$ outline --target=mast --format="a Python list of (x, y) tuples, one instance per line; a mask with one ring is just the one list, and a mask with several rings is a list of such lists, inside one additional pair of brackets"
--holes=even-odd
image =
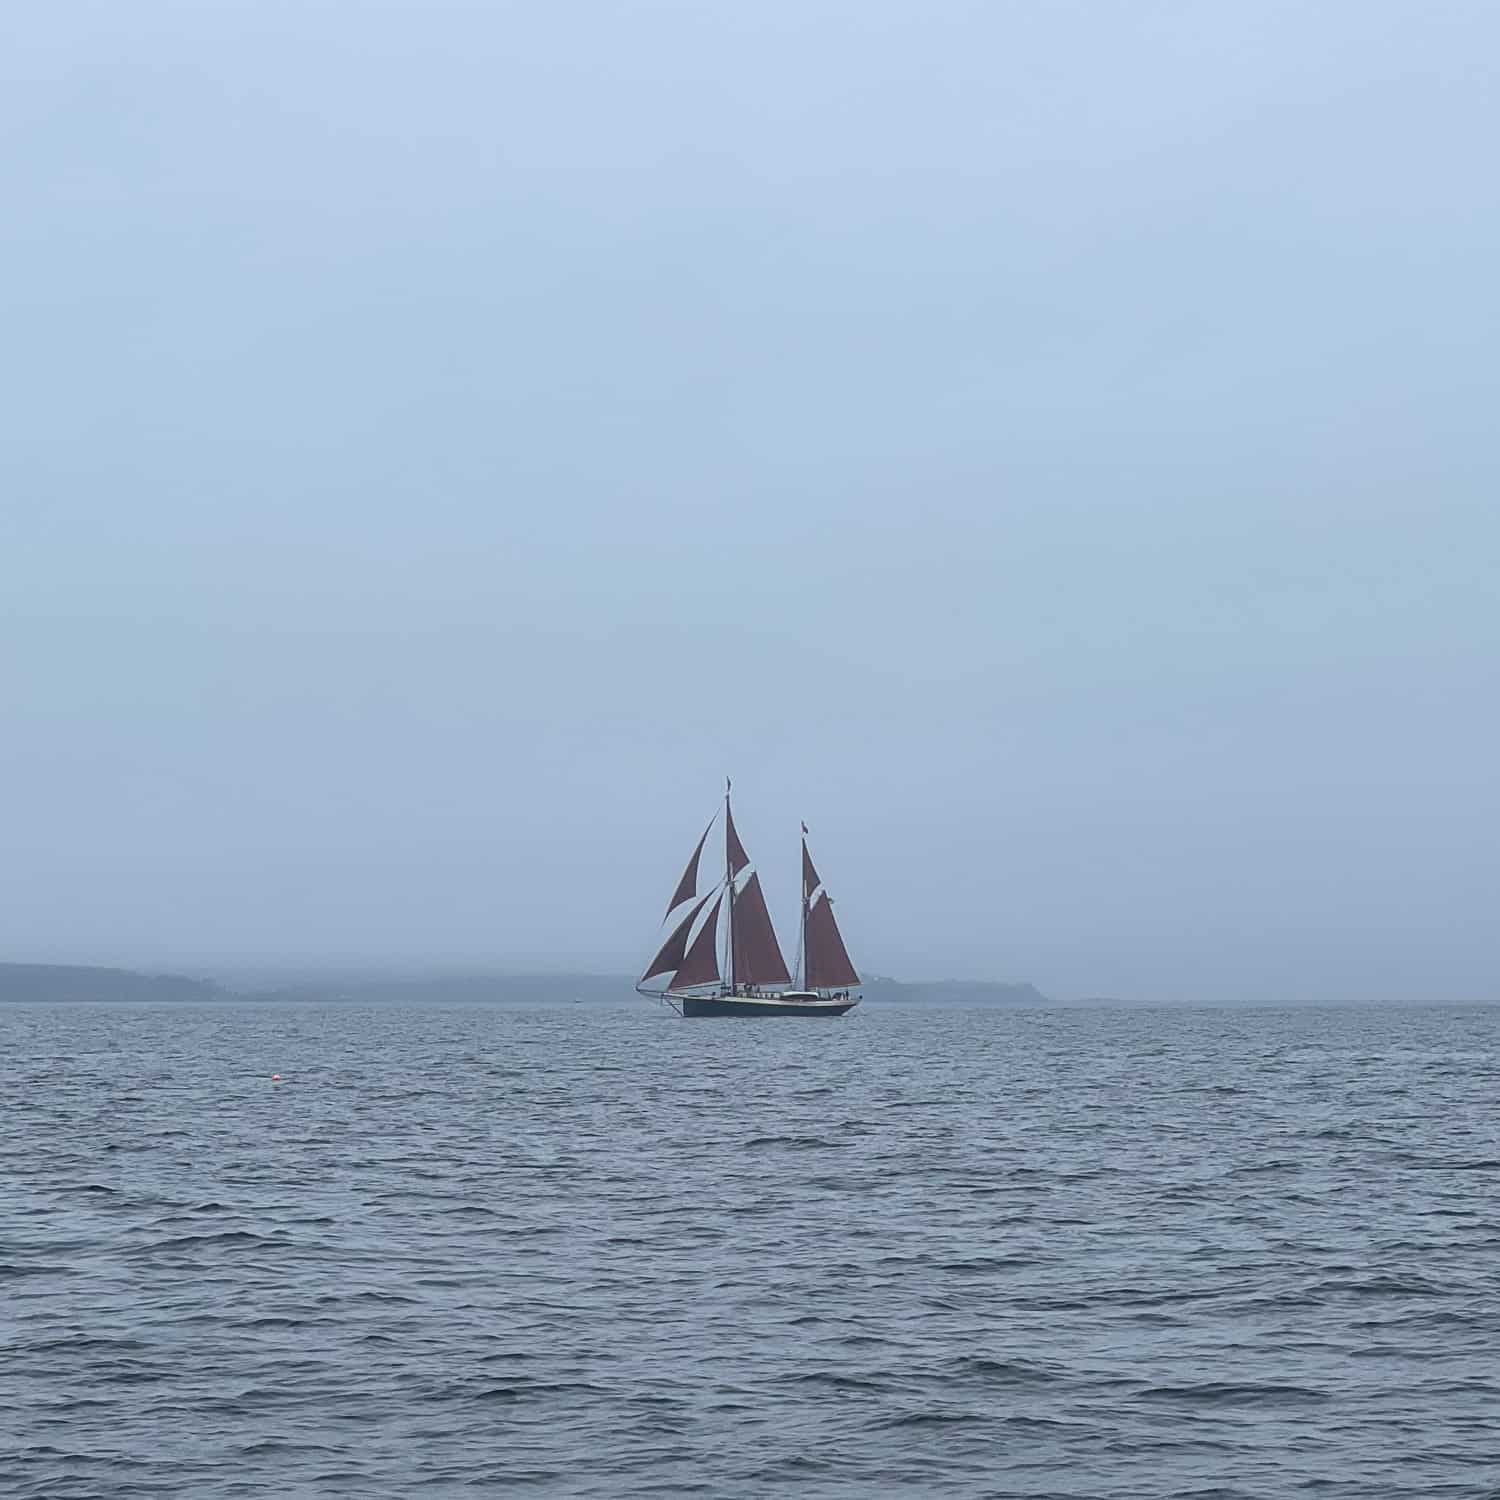
[(735, 982), (734, 955), (734, 911), (735, 897), (734, 882), (735, 874), (732, 863), (731, 838), (730, 792), (732, 784), (730, 778), (726, 777), (725, 810), (725, 845), (727, 904), (727, 934), (726, 975), (730, 994), (734, 994)]
[(802, 895), (800, 911), (799, 964), (798, 988), (806, 989), (807, 957), (806, 939), (809, 896), (806, 874), (808, 859), (806, 840), (808, 830), (805, 821), (801, 823), (803, 864)]

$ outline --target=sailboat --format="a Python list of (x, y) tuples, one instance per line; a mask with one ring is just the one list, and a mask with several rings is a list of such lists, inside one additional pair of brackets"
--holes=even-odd
[[(662, 999), (684, 1017), (842, 1016), (859, 1003), (859, 977), (850, 959), (833, 912), (832, 901), (813, 864), (808, 849), (806, 823), (802, 825), (802, 901), (797, 984), (793, 984), (775, 934), (759, 878), (734, 826), (727, 783), (722, 810), (724, 874), (700, 894), (699, 865), (721, 813), (716, 811), (695, 848), (670, 901), (664, 921), (668, 934), (635, 987), (640, 993)], [(650, 987), (669, 974), (663, 988)]]

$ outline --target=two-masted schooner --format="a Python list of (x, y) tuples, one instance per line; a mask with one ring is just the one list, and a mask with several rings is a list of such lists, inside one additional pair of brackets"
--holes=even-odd
[[(831, 900), (814, 867), (807, 846), (807, 826), (802, 824), (802, 901), (797, 985), (793, 984), (776, 937), (758, 875), (735, 829), (727, 785), (721, 814), (725, 852), (724, 873), (704, 894), (699, 891), (699, 864), (720, 815), (717, 811), (697, 844), (672, 897), (664, 922), (670, 931), (635, 988), (641, 993), (662, 999), (685, 1017), (842, 1016), (859, 1003), (858, 979), (834, 916)], [(650, 985), (670, 974), (663, 989)]]

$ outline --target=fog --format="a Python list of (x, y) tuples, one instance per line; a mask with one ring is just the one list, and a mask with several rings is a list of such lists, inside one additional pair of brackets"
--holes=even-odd
[(1061, 997), (1301, 1001), (1500, 998), (1496, 383), (1500, 14), (1490, 3), (781, 3), (750, 5), (60, 1), (14, 8), (0, 62), (0, 958), (199, 967), (255, 961), (636, 970), (687, 855), (732, 774), (738, 823), (786, 932), (794, 915), (798, 820), (806, 819), (856, 962), (878, 974), (1026, 979)]

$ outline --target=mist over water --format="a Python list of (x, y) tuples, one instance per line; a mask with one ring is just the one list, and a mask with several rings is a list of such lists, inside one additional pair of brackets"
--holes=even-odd
[(1500, 1339), (1500, 1134), (1492, 1105), (1500, 1013), (1493, 1010), (994, 1010), (869, 1008), (838, 1024), (683, 1023), (646, 1007), (10, 1006), (0, 1013), (0, 1299), (8, 1331), (0, 1378), (0, 1455), (16, 1497), (455, 1496), (475, 1489), (582, 1496), (991, 1496), (1267, 1500), (1293, 1495), (1482, 1497), (1500, 1485), (1494, 1434)]

